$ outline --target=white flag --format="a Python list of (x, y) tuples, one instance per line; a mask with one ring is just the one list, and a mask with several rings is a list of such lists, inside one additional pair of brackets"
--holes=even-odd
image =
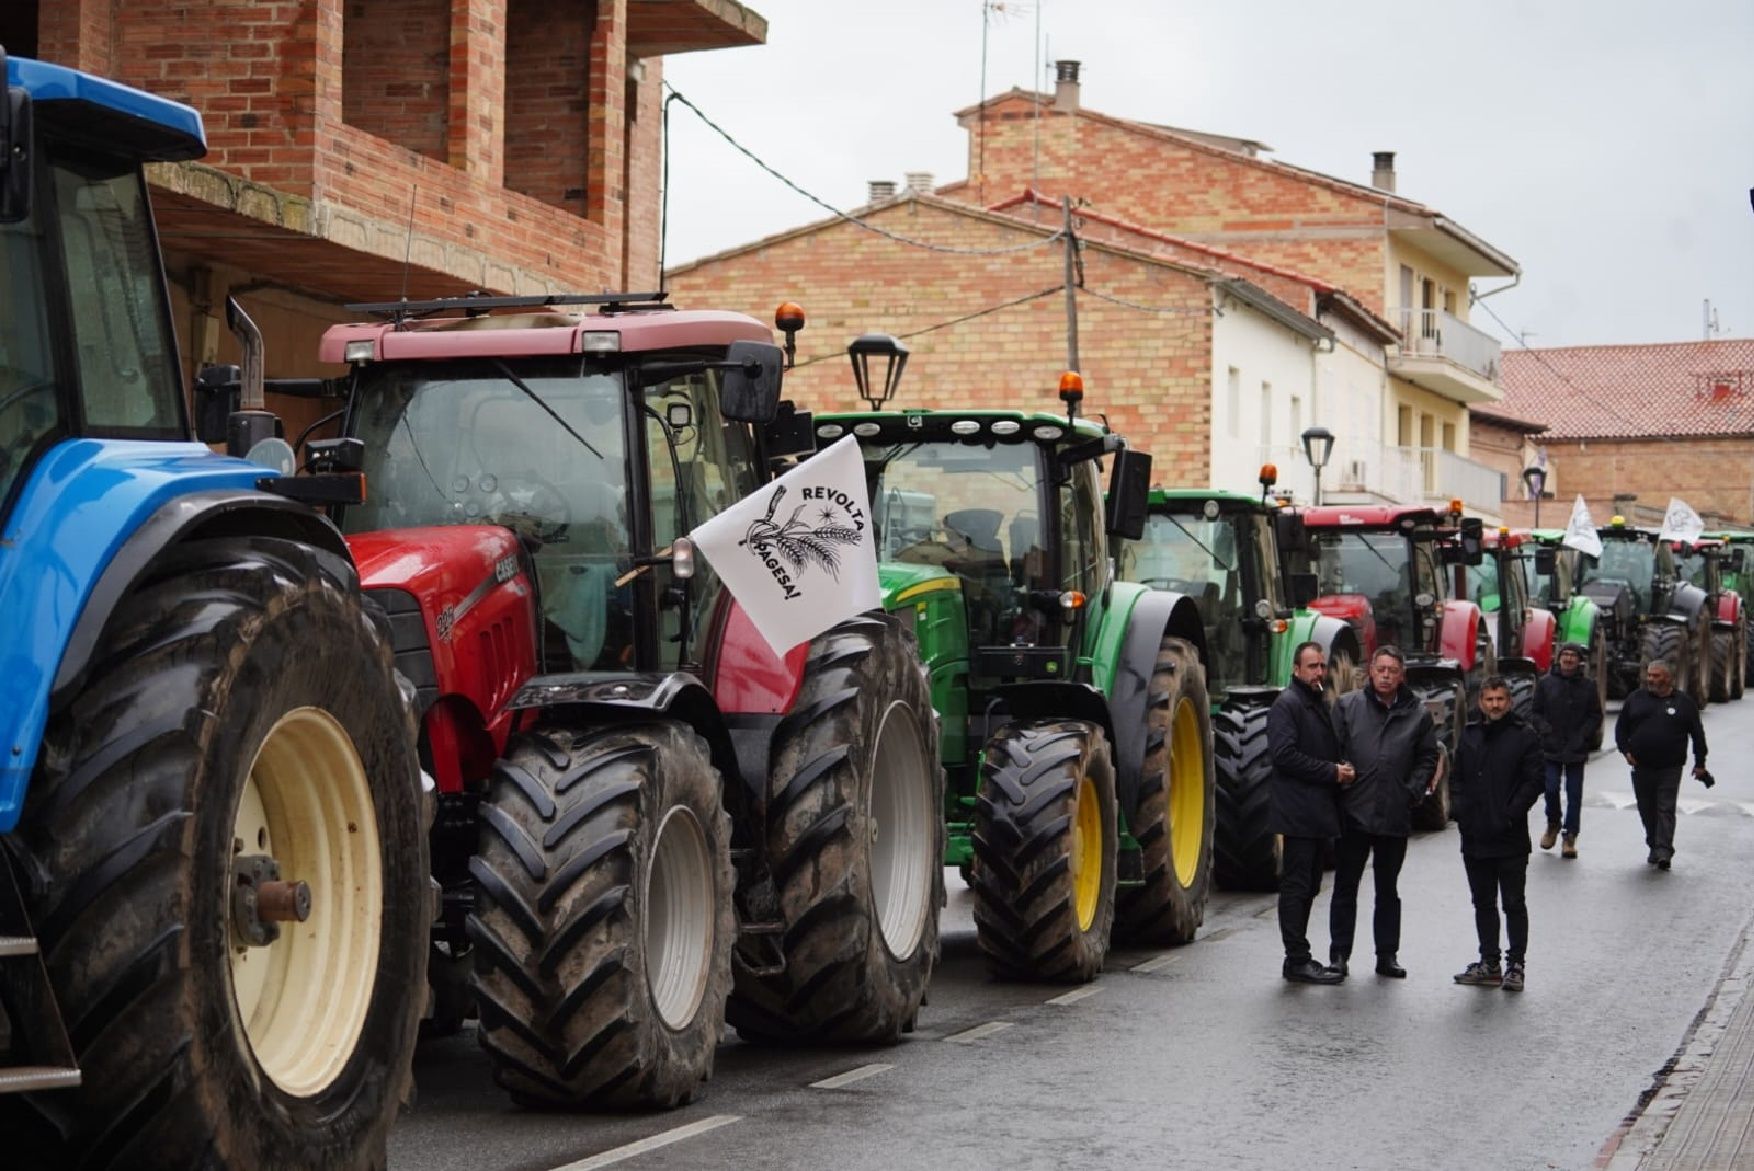
[(880, 605), (875, 536), (869, 508), (862, 453), (855, 438), (848, 436), (767, 486), (697, 527), (690, 536), (775, 652), (780, 655), (842, 621)]
[(1698, 539), (1705, 527), (1703, 520), (1692, 508), (1679, 498), (1671, 497), (1658, 537), (1659, 540), (1669, 540), (1690, 543)]
[(1601, 557), (1603, 546), (1581, 492), (1576, 498), (1562, 543), (1566, 546), (1596, 557)]

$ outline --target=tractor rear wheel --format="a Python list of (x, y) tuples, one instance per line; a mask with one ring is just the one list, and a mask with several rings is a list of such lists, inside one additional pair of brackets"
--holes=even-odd
[(414, 718), (380, 625), (363, 603), (346, 560), (292, 541), (256, 537), (194, 540), (172, 549), (112, 614), (84, 689), (50, 722), (25, 815), (10, 845), (32, 879), (29, 909), (83, 1075), (81, 1088), (33, 1097), (24, 1107), (46, 1118), (65, 1146), (48, 1161), (87, 1169), (303, 1167), (355, 1171), (383, 1167), (388, 1129), (413, 1090), (410, 1067), (423, 1007), (430, 914), (426, 811), (416, 754)]
[(1745, 625), (1739, 623), (1732, 633), (1730, 652), (1734, 670), (1731, 698), (1738, 700), (1742, 698), (1745, 692), (1746, 670), (1746, 654), (1744, 648), (1747, 641), (1747, 633)]
[(1735, 697), (1738, 651), (1734, 630), (1713, 627), (1710, 632), (1710, 697), (1713, 702), (1727, 702)]
[(728, 819), (723, 809), (720, 777), (700, 736), (677, 722), (531, 732), (514, 740), (495, 769), (481, 812), (482, 847), (469, 866), (478, 886), (477, 904), (467, 923), (477, 962), (473, 983), (480, 1018), (479, 1039), (494, 1065), (494, 1079), (522, 1105), (559, 1108), (668, 1108), (689, 1101), (710, 1072), (722, 1028), (734, 934)]
[(1526, 720), (1532, 718), (1535, 694), (1539, 677), (1531, 670), (1506, 671), (1505, 676), (1512, 702), (1512, 711)]
[(973, 829), (976, 940), (994, 974), (1006, 978), (1085, 983), (1097, 977), (1108, 950), (1114, 921), (1118, 823), (1112, 754), (1104, 731), (1095, 724), (1070, 720), (1008, 725), (993, 735), (985, 745)]
[(1695, 690), (1694, 682), (1695, 672), (1692, 650), (1696, 641), (1684, 627), (1670, 623), (1645, 623), (1640, 632), (1640, 664), (1638, 686), (1643, 686), (1645, 669), (1653, 662), (1660, 661), (1666, 662), (1673, 668), (1676, 687), (1690, 694)]
[(1277, 889), (1281, 871), (1282, 839), (1271, 831), (1269, 791), (1272, 766), (1267, 740), (1267, 715), (1271, 705), (1258, 697), (1246, 706), (1228, 704), (1211, 717), (1216, 777), (1214, 863), (1214, 877), (1223, 889), (1241, 891), (1269, 891)]
[(840, 624), (812, 642), (800, 695), (774, 735), (770, 774), (767, 854), (778, 900), (782, 970), (769, 976), (738, 969), (727, 1016), (747, 1039), (861, 1044), (894, 1042), (914, 1021), (938, 953), (938, 920), (944, 900), (944, 776), (937, 754), (937, 725), (913, 636), (888, 615), (871, 614)]
[(1450, 680), (1430, 680), (1412, 684), (1414, 691), (1431, 713), (1439, 744), (1440, 754), (1436, 786), (1413, 810), (1412, 825), (1414, 830), (1435, 832), (1445, 829), (1450, 817), (1450, 771), (1453, 766), (1464, 720), (1465, 684), (1460, 676)]

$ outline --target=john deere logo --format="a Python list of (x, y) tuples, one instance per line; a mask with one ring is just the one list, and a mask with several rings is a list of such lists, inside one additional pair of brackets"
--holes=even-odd
[(788, 488), (782, 485), (775, 489), (764, 515), (751, 523), (739, 545), (748, 548), (764, 563), (788, 601), (802, 596), (799, 583), (813, 565), (838, 582), (843, 547), (857, 547), (867, 523), (861, 507), (845, 492), (831, 487), (809, 486), (799, 489), (801, 501), (782, 524), (774, 519)]

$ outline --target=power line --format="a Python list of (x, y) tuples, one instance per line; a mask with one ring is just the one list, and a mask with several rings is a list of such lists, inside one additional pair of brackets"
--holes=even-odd
[[(1056, 285), (1049, 288), (1025, 295), (953, 318), (944, 320), (915, 330), (897, 335), (898, 340), (904, 340), (924, 335), (1050, 296), (1061, 295), (1064, 286)], [(797, 362), (792, 368), (797, 369), (816, 364), (822, 361), (836, 359), (844, 356), (844, 352), (824, 354)]]
[(1160, 315), (1175, 316), (1203, 317), (1208, 315), (1213, 311), (1208, 307), (1193, 309), (1182, 307), (1155, 307), (1137, 303), (1081, 285), (1078, 291), (1103, 301), (1136, 311)]
[(663, 86), (671, 92), (665, 102), (675, 101), (685, 106), (727, 143), (785, 186), (841, 220), (898, 243), (934, 252), (969, 256), (993, 256), (1019, 253), (1051, 245), (1063, 238), (1060, 232), (1023, 244), (1001, 248), (964, 248), (935, 244), (902, 236), (842, 211), (805, 189), (760, 158), (707, 116), (701, 109), (665, 81)]

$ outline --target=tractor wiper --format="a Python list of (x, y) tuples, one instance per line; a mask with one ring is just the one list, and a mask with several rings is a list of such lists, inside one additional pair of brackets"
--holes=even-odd
[(515, 387), (528, 397), (558, 423), (563, 429), (600, 460), (605, 458), (601, 452), (577, 431), (551, 406), (519, 377), (508, 364), (501, 359), (493, 358), (491, 363)]
[(1231, 571), (1232, 566), (1224, 561), (1179, 520), (1173, 513), (1165, 513), (1164, 515), (1205, 552), (1220, 569), (1226, 572)]

